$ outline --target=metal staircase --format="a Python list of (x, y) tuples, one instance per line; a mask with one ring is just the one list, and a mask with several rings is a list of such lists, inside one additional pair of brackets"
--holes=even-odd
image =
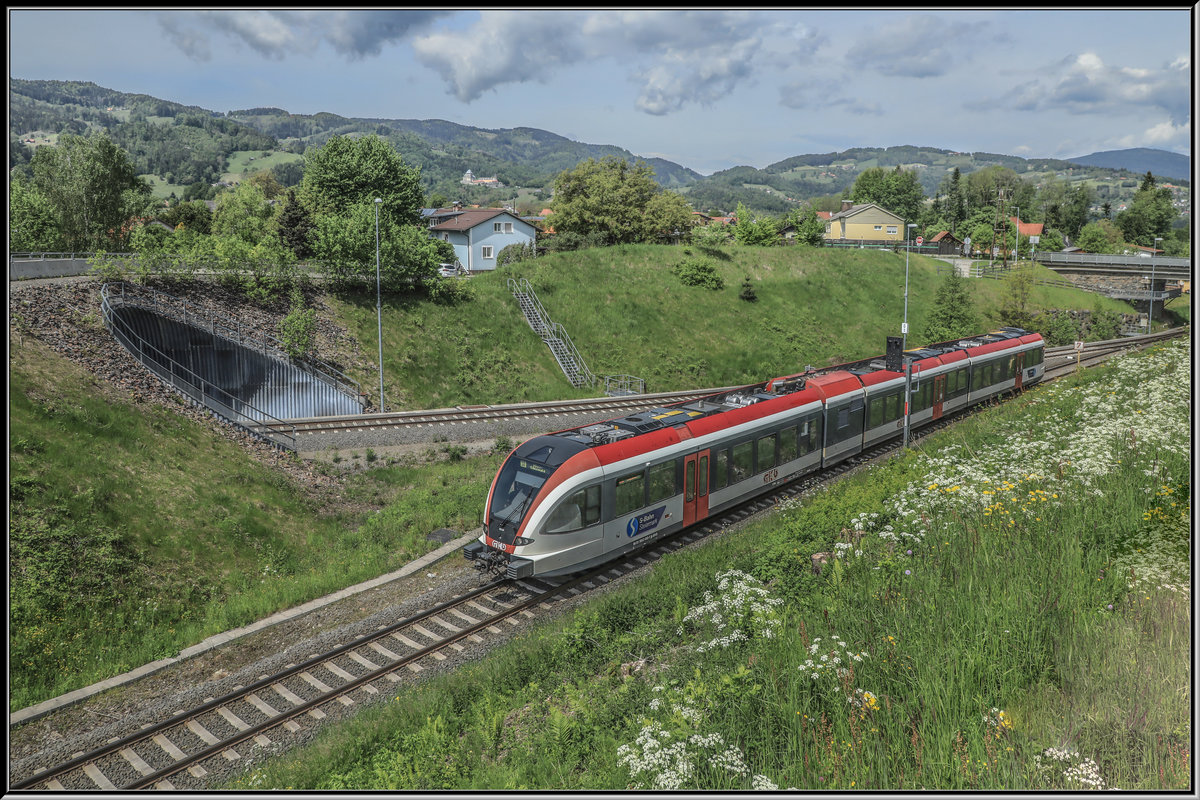
[[(573, 387), (591, 386), (597, 384), (597, 377), (589, 368), (562, 325), (551, 319), (527, 279), (509, 277), (507, 284), (530, 327), (548, 346), (565, 375)], [(605, 376), (606, 394), (631, 394), (644, 392), (644, 380), (629, 376)]]

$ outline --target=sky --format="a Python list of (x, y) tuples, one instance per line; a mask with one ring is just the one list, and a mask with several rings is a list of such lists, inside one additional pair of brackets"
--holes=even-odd
[(828, 11), (807, 9), (513, 10), (412, 9), (400, 10), (61, 10), (9, 7), (10, 76), (29, 80), (74, 80), (222, 112), (270, 105), (298, 115), (328, 112), (348, 117), (445, 120), (487, 129), (534, 127), (587, 143), (617, 145), (643, 158), (662, 157), (704, 174), (740, 165), (763, 167), (791, 156), (866, 147), (913, 145), (1027, 157), (1067, 158), (1107, 150), (1148, 147), (1191, 155), (1194, 21), (1189, 6), (1118, 10), (933, 9)]

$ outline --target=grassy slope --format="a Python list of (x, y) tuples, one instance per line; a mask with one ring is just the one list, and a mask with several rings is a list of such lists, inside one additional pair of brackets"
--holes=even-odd
[(478, 524), (482, 497), (497, 465), (494, 455), (422, 469), (393, 465), (350, 476), (327, 507), (286, 476), (249, 458), (243, 449), (206, 426), (162, 408), (135, 403), (31, 339), (13, 339), (10, 358), (11, 624), (12, 704), (18, 708), (169, 654), (210, 635), (389, 571), (438, 546), (424, 537), (442, 526), (466, 531)]
[[(632, 374), (645, 379), (648, 392), (750, 383), (801, 369), (807, 364), (821, 366), (884, 352), (886, 336), (898, 334), (903, 317), (904, 257), (875, 250), (830, 250), (793, 247), (728, 249), (720, 258), (706, 256), (695, 247), (635, 245), (550, 255), (470, 279), (473, 300), (448, 307), (409, 297), (384, 301), (384, 375), (389, 407), (426, 408), (471, 403), (518, 402), (597, 394), (597, 390), (571, 390), (548, 349), (528, 327), (506, 284), (508, 277), (528, 277), (550, 317), (563, 324), (594, 374)], [(914, 255), (910, 262), (909, 342), (918, 342), (946, 263)], [(375, 298), (373, 293), (335, 302), (344, 322), (359, 339), (365, 354), (377, 353)], [(1127, 305), (1078, 290), (1034, 287), (1034, 307), (1131, 310)], [(687, 258), (706, 258), (717, 267), (726, 284), (720, 292), (683, 286), (669, 268)], [(967, 282), (990, 326), (1005, 286), (1000, 280), (976, 280)], [(749, 275), (758, 301), (740, 301), (741, 283)], [(356, 375), (364, 386), (378, 386), (377, 373)]]

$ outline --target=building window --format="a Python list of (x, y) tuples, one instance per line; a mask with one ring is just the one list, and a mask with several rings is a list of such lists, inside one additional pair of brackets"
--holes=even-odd
[(881, 225), (874, 225), (873, 228), (876, 232), (877, 231), (883, 230), (883, 226)]
[(481, 257), (484, 259), (493, 259), (494, 248), (491, 246), (481, 246)]
[(886, 232), (890, 235), (895, 235), (897, 232), (897, 226), (889, 225)]

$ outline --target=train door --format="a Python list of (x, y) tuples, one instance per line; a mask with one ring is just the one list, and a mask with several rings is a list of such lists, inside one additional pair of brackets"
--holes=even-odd
[(1022, 383), (1025, 355), (1024, 351), (1015, 355), (1015, 381), (1014, 392), (1022, 390)]
[(945, 399), (946, 375), (942, 374), (935, 377), (933, 382), (932, 399), (933, 419), (940, 419), (943, 414), (943, 404)]
[(684, 472), (684, 494), (683, 525), (687, 526), (708, 516), (709, 451), (705, 450), (685, 457)]

